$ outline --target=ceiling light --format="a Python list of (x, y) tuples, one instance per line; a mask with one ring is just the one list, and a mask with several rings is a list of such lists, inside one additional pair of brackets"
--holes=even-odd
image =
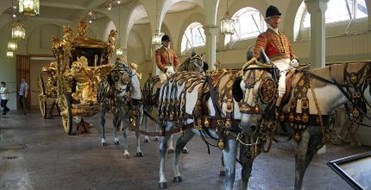
[(8, 51), (7, 50), (6, 55), (8, 58), (13, 58), (14, 56), (14, 52), (10, 51)]
[(40, 14), (39, 9), (40, 11), (40, 4), (39, 0), (19, 0), (19, 12), (22, 13), (27, 16), (36, 16)]
[(161, 45), (161, 40), (162, 36), (158, 30), (156, 30), (152, 38), (152, 45), (156, 46), (157, 45)]
[(18, 47), (17, 42), (12, 40), (13, 41), (9, 41), (7, 45), (8, 49), (8, 50), (12, 51), (16, 51)]
[(228, 3), (229, 0), (227, 0), (227, 6), (225, 15), (221, 21), (220, 22), (220, 31), (223, 35), (230, 34), (228, 35), (233, 35), (234, 33), (234, 20), (233, 20), (229, 18)]
[(25, 29), (21, 23), (17, 22), (15, 23), (14, 23), (11, 29), (11, 35), (13, 40), (21, 40), (25, 39)]
[(121, 4), (121, 0), (117, 0), (117, 4)]

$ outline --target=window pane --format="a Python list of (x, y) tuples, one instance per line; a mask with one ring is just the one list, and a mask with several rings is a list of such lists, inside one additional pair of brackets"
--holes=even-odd
[(194, 47), (202, 46), (205, 45), (205, 37), (204, 30), (202, 24), (198, 22), (194, 22), (189, 25), (185, 31), (183, 36), (182, 39), (181, 51), (183, 52)]
[[(368, 17), (367, 9), (366, 5), (365, 0), (330, 0), (328, 3), (327, 9), (325, 15), (325, 20), (326, 24), (331, 23), (339, 22), (349, 20), (352, 18), (359, 19)], [(309, 14), (306, 10), (303, 17), (303, 27), (306, 28), (310, 27), (310, 16)], [(348, 3), (349, 8), (348, 10), (347, 4)]]
[(246, 7), (239, 10), (233, 15), (232, 19), (235, 20), (235, 32), (232, 36), (231, 38), (227, 36), (225, 40), (226, 43), (228, 43), (232, 40), (235, 41), (247, 39), (252, 38), (258, 36), (261, 32), (266, 30), (266, 24), (262, 15), (259, 11), (254, 8), (250, 7)]

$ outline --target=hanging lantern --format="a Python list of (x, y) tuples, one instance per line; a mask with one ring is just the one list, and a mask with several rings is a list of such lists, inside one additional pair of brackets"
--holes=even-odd
[(35, 16), (39, 15), (40, 5), (40, 4), (39, 0), (19, 0), (19, 12), (27, 16)]
[(223, 18), (220, 22), (220, 30), (221, 34), (226, 35), (226, 34), (233, 35), (234, 33), (234, 20), (230, 19), (229, 18), (228, 4), (228, 0), (227, 1), (227, 7), (225, 15)]
[(234, 33), (234, 20), (226, 18), (225, 18), (220, 21), (220, 30), (221, 34), (226, 35), (226, 34), (233, 35)]
[(13, 41), (9, 41), (7, 46), (8, 48), (8, 50), (12, 51), (16, 51), (18, 47), (17, 42), (16, 42), (12, 40)]
[(15, 40), (21, 40), (25, 39), (25, 30), (23, 26), (18, 22), (16, 23), (14, 23), (11, 30), (12, 30), (11, 35), (12, 35), (12, 39)]
[(14, 56), (14, 52), (13, 51), (9, 51), (9, 49), (6, 53), (6, 56), (9, 58), (13, 58)]
[(162, 35), (159, 33), (160, 32), (156, 30), (155, 33), (152, 38), (152, 45), (161, 45), (161, 39)]

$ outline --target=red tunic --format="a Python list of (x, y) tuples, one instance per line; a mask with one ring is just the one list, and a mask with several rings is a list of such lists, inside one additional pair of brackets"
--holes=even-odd
[(166, 66), (173, 66), (175, 70), (175, 68), (179, 65), (179, 60), (177, 55), (175, 51), (169, 48), (166, 48), (162, 46), (163, 47), (161, 47), (155, 51), (155, 59), (157, 67), (163, 72), (165, 72)]
[(285, 58), (290, 58), (290, 60), (294, 59), (295, 57), (292, 51), (291, 44), (287, 36), (279, 32), (278, 34), (273, 31), (274, 30), (268, 29), (266, 32), (262, 33), (258, 36), (254, 50), (254, 56), (259, 59), (260, 51), (263, 48), (268, 57), (273, 61)]

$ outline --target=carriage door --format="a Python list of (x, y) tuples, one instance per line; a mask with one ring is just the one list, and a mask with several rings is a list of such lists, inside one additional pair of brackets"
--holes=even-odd
[[(25, 79), (29, 86), (29, 88), (27, 100), (27, 109), (30, 110), (31, 101), (30, 101), (32, 90), (33, 92), (33, 87), (31, 86), (30, 75), (30, 57), (25, 55), (17, 55), (16, 58), (16, 68), (17, 88), (16, 88), (18, 93), (19, 89), (19, 85), (21, 81), (21, 78), (25, 78)], [(17, 109), (21, 108), (19, 107), (18, 96), (17, 98)]]

